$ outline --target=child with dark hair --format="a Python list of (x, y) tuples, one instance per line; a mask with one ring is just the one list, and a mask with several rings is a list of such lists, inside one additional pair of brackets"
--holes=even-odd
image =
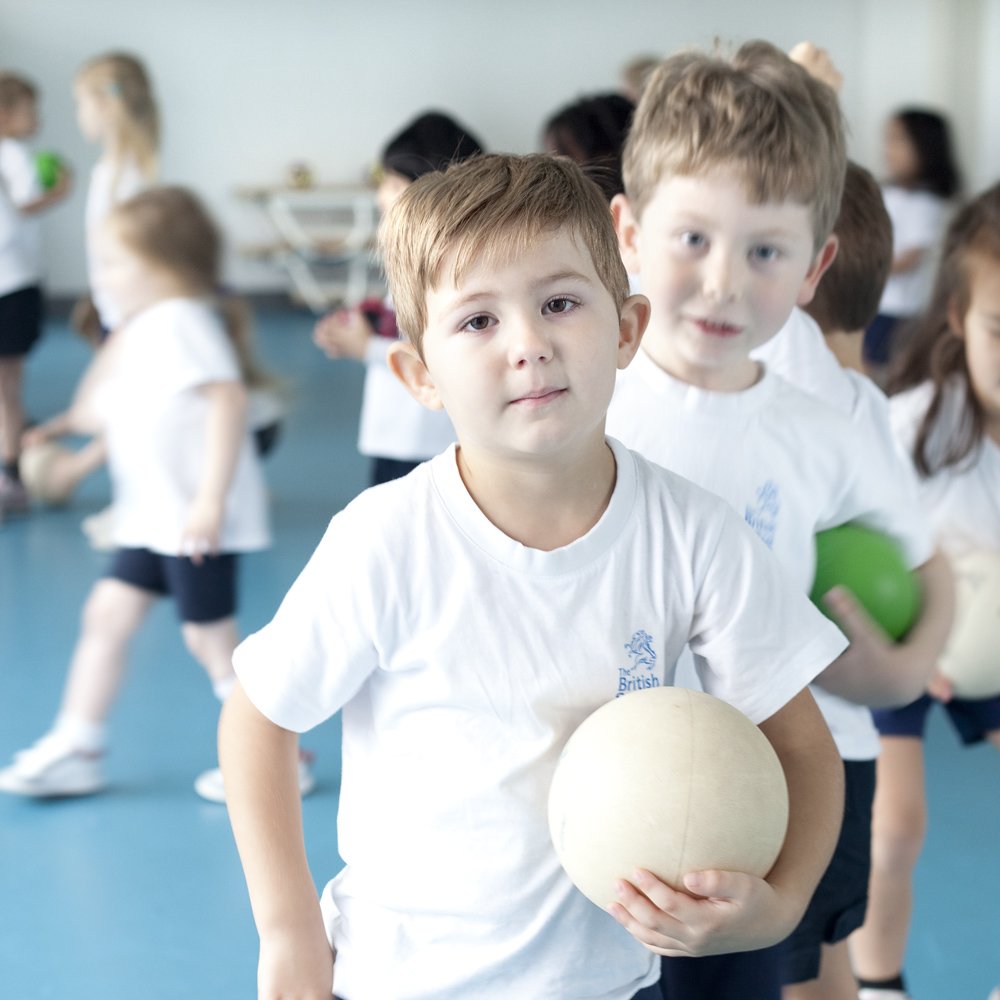
[[(371, 485), (375, 485), (405, 475), (423, 461), (441, 452), (456, 439), (450, 421), (444, 412), (426, 410), (413, 400), (386, 365), (387, 350), (398, 337), (395, 313), (390, 300), (368, 299), (354, 306), (333, 311), (317, 322), (313, 341), (331, 358), (350, 357), (367, 365), (358, 442), (359, 452), (372, 458)], [(482, 144), (472, 133), (448, 115), (434, 111), (421, 114), (386, 142), (380, 158), (377, 198), (380, 211), (384, 213), (407, 187), (420, 176), (483, 152)]]
[(602, 189), (609, 200), (624, 190), (621, 172), (621, 155), (634, 109), (634, 102), (616, 92), (585, 97), (558, 110), (545, 123), (543, 141), (546, 151), (568, 157), (584, 167), (585, 171)]
[(945, 227), (950, 199), (958, 193), (960, 183), (947, 120), (935, 112), (919, 108), (905, 108), (891, 117), (885, 126), (883, 154), (888, 173), (883, 194), (894, 232), (892, 265), (876, 318), (868, 328), (864, 342), (865, 361), (875, 369), (884, 368), (891, 359), (894, 335), (901, 321), (920, 312), (926, 304), (934, 272), (936, 249)]

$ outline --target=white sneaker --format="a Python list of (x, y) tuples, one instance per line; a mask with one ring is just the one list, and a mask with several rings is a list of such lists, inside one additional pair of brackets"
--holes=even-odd
[(42, 798), (89, 795), (101, 791), (107, 787), (102, 754), (83, 752), (67, 742), (64, 736), (57, 733), (49, 733), (29, 748), (16, 754), (13, 763), (0, 772), (0, 791), (26, 796)]
[(987, 999), (988, 1000), (1000, 1000), (1000, 986), (997, 986), (991, 993)]
[[(225, 804), (225, 793), (223, 776), (219, 768), (212, 768), (199, 775), (194, 784), (195, 792), (205, 800)], [(303, 751), (300, 755), (298, 766), (298, 780), (300, 795), (304, 797), (310, 794), (315, 788), (315, 779), (311, 767), (313, 757), (310, 753)]]
[(893, 989), (894, 990), (866, 988), (859, 988), (858, 1000), (911, 1000), (910, 996), (906, 992)]

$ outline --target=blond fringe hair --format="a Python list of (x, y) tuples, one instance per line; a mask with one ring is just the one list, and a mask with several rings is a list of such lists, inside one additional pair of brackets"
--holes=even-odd
[(189, 189), (173, 186), (161, 186), (148, 189), (117, 205), (108, 216), (107, 223), (127, 246), (146, 261), (171, 273), (192, 296), (210, 300), (219, 313), (236, 352), (243, 381), (250, 388), (275, 387), (276, 380), (262, 368), (255, 356), (250, 312), (245, 302), (235, 296), (222, 293), (220, 288), (222, 249), (221, 233), (200, 201)]
[(515, 259), (541, 238), (566, 227), (589, 252), (599, 278), (611, 294), (619, 311), (629, 293), (627, 274), (623, 266), (607, 202), (599, 187), (570, 159), (539, 154), (523, 155), (482, 155), (450, 166), (446, 171), (429, 173), (413, 182), (392, 206), (379, 227), (379, 246), (401, 333), (420, 350), (427, 321), (426, 293), (445, 277), (440, 273), (446, 256), (454, 252), (453, 280), (458, 283), (470, 266), (477, 264), (498, 265)]
[(148, 182), (155, 182), (158, 172), (158, 159), (160, 140), (160, 123), (158, 110), (150, 79), (142, 62), (128, 53), (114, 52), (96, 57), (85, 63), (77, 73), (76, 81), (78, 85), (90, 89), (111, 109), (116, 132), (113, 153), (120, 171), (125, 160), (132, 157)]
[(719, 169), (732, 169), (740, 174), (754, 202), (794, 200), (812, 208), (815, 247), (819, 248), (832, 230), (838, 215), (846, 168), (846, 141), (842, 114), (835, 93), (769, 42), (746, 42), (733, 56), (687, 51), (666, 59), (648, 78), (622, 155), (625, 189), (635, 215), (640, 216), (663, 177), (700, 175)]

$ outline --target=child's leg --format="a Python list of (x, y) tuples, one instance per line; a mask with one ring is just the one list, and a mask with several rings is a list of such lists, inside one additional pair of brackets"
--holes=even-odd
[(912, 910), (912, 875), (923, 845), (926, 826), (926, 803), (924, 761), (922, 740), (916, 737), (884, 736), (877, 768), (877, 779), (873, 817), (872, 866), (867, 915), (864, 926), (850, 937), (850, 950), (854, 971), (860, 979), (871, 982), (887, 982), (901, 976)]
[(213, 622), (185, 622), (182, 626), (182, 634), (187, 647), (192, 655), (205, 669), (220, 700), (224, 699), (235, 680), (232, 663), (232, 657), (238, 642), (238, 635), (236, 621), (233, 615)]
[(16, 464), (20, 451), (20, 443), (23, 430), (24, 419), (22, 399), (22, 389), (24, 362), (23, 356), (0, 356), (0, 457), (5, 468)]
[(992, 730), (986, 734), (986, 739), (1000, 752), (1000, 730)]
[(846, 940), (835, 943), (822, 945), (820, 972), (819, 977), (811, 981), (787, 985), (783, 989), (782, 996), (783, 1000), (857, 1000), (858, 984), (851, 969)]
[(120, 689), (124, 675), (129, 644), (156, 598), (156, 593), (115, 578), (104, 578), (94, 586), (84, 606), (81, 631), (72, 658), (62, 701), (60, 717), (78, 719), (94, 724), (103, 724)]

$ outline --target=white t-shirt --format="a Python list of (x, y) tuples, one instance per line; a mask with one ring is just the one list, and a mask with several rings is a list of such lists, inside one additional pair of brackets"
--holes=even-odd
[[(990, 438), (984, 437), (978, 447), (957, 465), (946, 466), (931, 477), (920, 481), (920, 501), (930, 520), (932, 529), (944, 551), (955, 558), (984, 548), (1000, 550), (1000, 447)], [(901, 446), (911, 455), (919, 426), (932, 398), (933, 386), (928, 382), (893, 397), (890, 402), (892, 424)], [(931, 457), (941, 454), (961, 424), (965, 389), (960, 381), (955, 381), (947, 386), (941, 413), (929, 440)]]
[[(929, 557), (929, 543), (918, 523), (914, 531), (903, 530), (897, 511), (904, 498), (893, 478), (885, 475), (877, 454), (845, 415), (765, 370), (761, 379), (747, 390), (732, 393), (708, 392), (675, 379), (657, 366), (642, 349), (630, 366), (620, 373), (608, 416), (607, 431), (650, 459), (697, 483), (727, 501), (773, 552), (799, 592), (809, 593), (815, 574), (815, 533), (855, 520), (893, 536), (902, 546), (909, 566), (918, 566)], [(813, 686), (812, 690), (844, 759), (865, 761), (878, 755), (878, 738), (867, 709)]]
[[(11, 138), (2, 138), (0, 142), (0, 177), (13, 204), (19, 208), (36, 200), (42, 195), (42, 188), (31, 150), (24, 142)], [(34, 271), (34, 284), (41, 275), (41, 232), (39, 218), (20, 214), (21, 238), (27, 265)]]
[(118, 166), (105, 157), (96, 163), (91, 172), (85, 207), (85, 229), (88, 277), (93, 302), (105, 328), (111, 331), (118, 323), (120, 318), (111, 302), (96, 288), (94, 279), (95, 239), (103, 223), (114, 206), (140, 192), (149, 186), (149, 182), (136, 163), (130, 159)]
[(893, 258), (911, 249), (925, 249), (917, 269), (889, 276), (880, 301), (879, 312), (895, 316), (911, 316), (922, 310), (928, 299), (931, 291), (940, 242), (947, 222), (948, 204), (944, 199), (925, 191), (913, 191), (891, 185), (882, 188), (884, 204), (893, 226)]
[(386, 337), (370, 337), (365, 363), (366, 369), (359, 431), (358, 450), (362, 455), (408, 461), (422, 461), (440, 453), (456, 440), (455, 431), (445, 410), (431, 411), (416, 401), (387, 366), (387, 352), (393, 340)]
[[(192, 299), (169, 299), (150, 307), (124, 325), (104, 348), (113, 351), (110, 374), (98, 401), (104, 421), (115, 505), (114, 541), (118, 546), (147, 548), (166, 555), (178, 555), (182, 531), (203, 476), (209, 403), (198, 389), (211, 382), (241, 379), (236, 353), (219, 317), (207, 303)], [(248, 432), (244, 439), (227, 497), (219, 548), (223, 552), (239, 552), (265, 548), (269, 542), (265, 482)]]
[(349, 1000), (483, 1000), (583, 998), (625, 1000), (658, 978), (659, 960), (573, 887), (557, 862), (547, 829), (546, 798), (557, 757), (572, 731), (589, 713), (626, 690), (671, 683), (676, 659), (687, 642), (694, 650), (705, 689), (735, 705), (759, 724), (784, 705), (842, 650), (845, 640), (786, 580), (775, 562), (721, 501), (611, 441), (617, 464), (617, 481), (605, 515), (583, 538), (550, 552), (524, 547), (501, 532), (485, 518), (461, 481), (454, 447), (399, 480), (368, 490), (337, 516), (269, 625), (243, 642), (233, 658), (237, 674), (255, 706), (278, 725), (303, 732), (343, 708), (343, 770), (338, 831), (345, 868), (325, 889), (322, 906), (337, 956), (335, 990)]
[(18, 209), (11, 195), (4, 176), (0, 173), (0, 295), (6, 295), (38, 283), (38, 276), (36, 263), (32, 255), (29, 231), (25, 225), (26, 219)]

